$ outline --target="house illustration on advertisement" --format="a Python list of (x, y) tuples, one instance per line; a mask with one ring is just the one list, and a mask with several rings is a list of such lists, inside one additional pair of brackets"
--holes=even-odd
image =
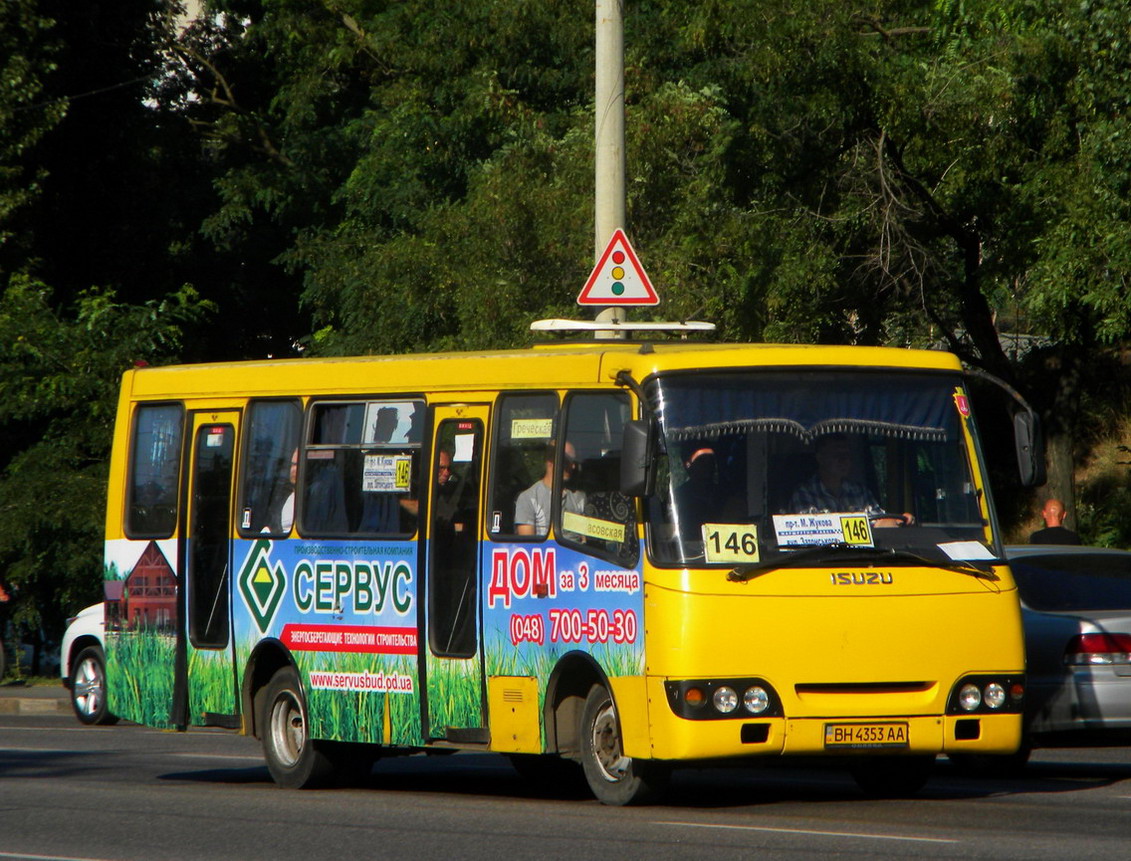
[(115, 628), (144, 629), (171, 632), (175, 629), (175, 612), (177, 596), (177, 585), (175, 573), (156, 543), (151, 540), (124, 580), (106, 582), (107, 622)]

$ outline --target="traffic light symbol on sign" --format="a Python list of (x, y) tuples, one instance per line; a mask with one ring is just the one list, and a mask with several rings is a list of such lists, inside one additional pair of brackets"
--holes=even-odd
[(618, 228), (614, 232), (607, 246), (577, 299), (579, 305), (609, 306), (614, 305), (654, 305), (659, 303), (659, 299), (623, 230)]

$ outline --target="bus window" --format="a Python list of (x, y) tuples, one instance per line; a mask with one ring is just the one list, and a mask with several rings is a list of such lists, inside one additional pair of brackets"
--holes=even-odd
[(195, 647), (212, 648), (223, 647), (229, 640), (228, 558), (232, 469), (235, 429), (231, 424), (201, 426), (196, 435), (191, 488), (192, 499), (189, 532), (190, 541), (189, 628), (190, 641)]
[(415, 533), (418, 509), (418, 488), (424, 412), (423, 400), (320, 402), (312, 404), (301, 479), (302, 510), (300, 528), (303, 535), (342, 535), (407, 536)]
[(239, 533), (246, 537), (260, 533), (281, 537), (290, 533), (294, 517), (294, 497), (297, 474), (299, 438), (301, 426), (301, 407), (297, 400), (275, 401), (258, 400), (249, 403), (246, 430), (246, 450), (244, 455)]
[[(499, 399), (498, 420), (495, 426), (494, 456), (492, 460), (492, 476), (488, 509), (488, 531), (493, 539), (512, 538), (517, 534), (515, 523), (515, 507), (519, 496), (542, 478), (545, 472), (545, 453), (548, 446), (552, 446), (558, 411), (558, 395), (551, 393), (503, 395)], [(548, 519), (542, 535), (548, 530)]]
[(432, 653), (448, 657), (471, 657), (476, 653), (477, 639), (476, 628), (478, 535), (480, 474), (482, 466), (482, 426), (479, 420), (449, 419), (440, 424), (437, 434), (437, 465), (446, 464), (447, 470), (437, 469), (432, 488), (429, 595), (429, 636)]
[[(567, 399), (562, 452), (562, 475), (554, 477), (564, 493), (555, 524), (555, 531), (562, 543), (573, 545), (578, 549), (627, 567), (637, 564), (638, 548), (634, 500), (620, 492), (620, 464), (624, 422), (630, 418), (630, 404), (626, 394), (618, 393), (575, 393)], [(579, 493), (583, 502), (576, 501)]]
[[(666, 565), (713, 564), (734, 566), (735, 561), (769, 559), (811, 539), (792, 535), (785, 518), (834, 513), (856, 513), (871, 524), (860, 543), (916, 553), (930, 559), (945, 559), (940, 543), (985, 539), (985, 526), (959, 413), (954, 406), (954, 378), (907, 374), (889, 380), (866, 372), (845, 370), (798, 375), (775, 371), (670, 377), (652, 382), (660, 417), (665, 458), (656, 498), (650, 501), (650, 541), (655, 560)], [(748, 535), (749, 549), (741, 558), (719, 551), (728, 534), (732, 541)]]
[(136, 411), (133, 431), (126, 525), (126, 534), (132, 538), (164, 538), (172, 535), (176, 525), (183, 422), (183, 410), (179, 404), (140, 405)]

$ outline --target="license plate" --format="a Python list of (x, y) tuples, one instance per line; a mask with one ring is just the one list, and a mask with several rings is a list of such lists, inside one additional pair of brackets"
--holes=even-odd
[(903, 747), (909, 745), (909, 731), (907, 722), (888, 722), (884, 723), (831, 723), (825, 725), (825, 747), (858, 748)]

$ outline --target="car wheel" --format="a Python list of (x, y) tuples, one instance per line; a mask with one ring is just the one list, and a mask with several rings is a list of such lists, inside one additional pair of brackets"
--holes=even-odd
[(616, 806), (654, 802), (667, 786), (668, 770), (657, 763), (635, 760), (624, 755), (618, 717), (611, 693), (602, 685), (594, 685), (588, 694), (582, 715), (580, 744), (583, 770), (591, 791), (604, 804)]
[(285, 788), (310, 788), (323, 785), (329, 782), (334, 773), (334, 762), (309, 736), (306, 704), (297, 672), (293, 667), (285, 667), (276, 672), (267, 686), (262, 734), (262, 742), (269, 771), (276, 784)]
[(117, 719), (107, 708), (105, 659), (101, 648), (97, 646), (90, 646), (81, 650), (74, 660), (71, 678), (70, 697), (73, 710), (79, 721), (88, 725), (106, 725), (115, 723)]

